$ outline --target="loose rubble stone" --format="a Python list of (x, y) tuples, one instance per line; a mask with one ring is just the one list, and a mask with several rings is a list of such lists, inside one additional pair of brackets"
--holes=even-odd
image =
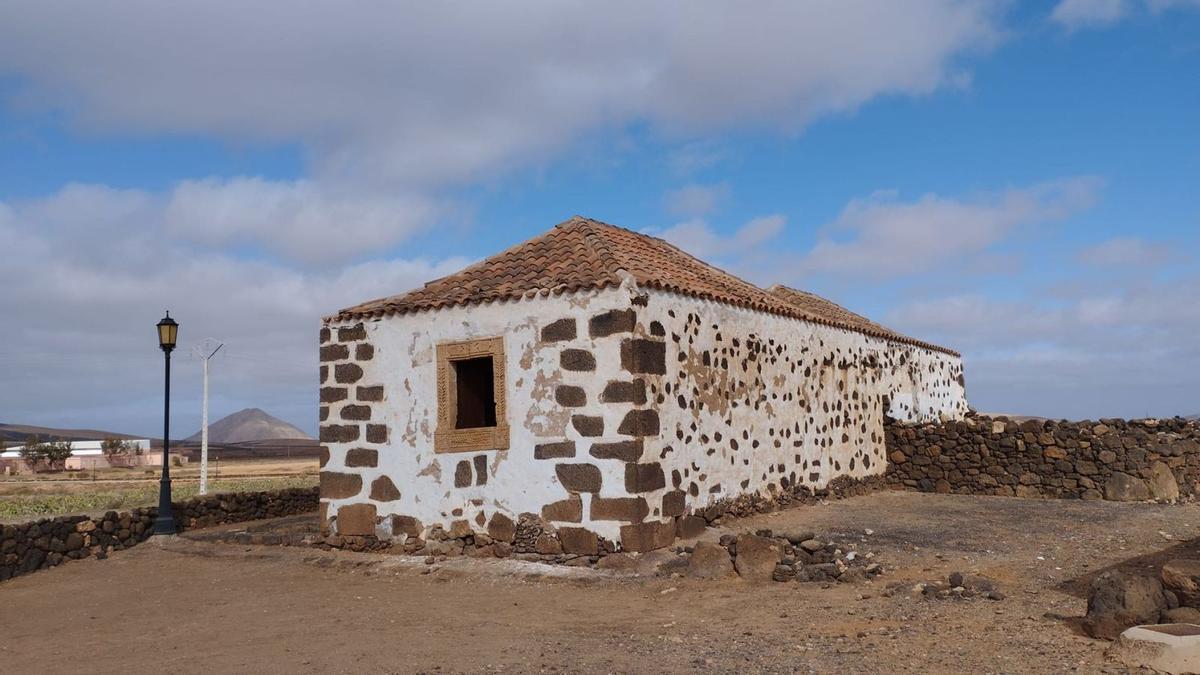
[(781, 561), (782, 555), (780, 547), (776, 541), (772, 539), (755, 535), (744, 534), (737, 537), (736, 548), (735, 569), (741, 577), (749, 581), (758, 582), (771, 580), (776, 565)]
[(1175, 595), (1181, 605), (1200, 607), (1200, 559), (1185, 559), (1181, 558), (1167, 561), (1161, 569), (1161, 579), (1164, 587)]
[(729, 554), (725, 547), (711, 542), (698, 542), (695, 546), (688, 562), (687, 572), (688, 576), (705, 579), (718, 579), (736, 576), (736, 572)]

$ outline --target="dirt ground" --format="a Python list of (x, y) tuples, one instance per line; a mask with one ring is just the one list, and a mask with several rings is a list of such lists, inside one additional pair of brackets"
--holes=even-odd
[[(664, 577), (614, 578), (594, 571), (513, 561), (459, 559), (432, 566), (406, 558), (276, 547), (241, 546), (185, 539), (151, 542), (101, 561), (88, 559), (0, 584), (0, 664), (5, 672), (127, 671), (210, 672), (754, 672), (1124, 672), (1104, 659), (1105, 643), (1084, 637), (1067, 617), (1080, 616), (1087, 605), (1080, 591), (1092, 575), (1112, 565), (1136, 565), (1200, 535), (1200, 507), (881, 493), (736, 521), (730, 531), (797, 528), (859, 541), (859, 552), (873, 551), (888, 569), (877, 581), (859, 584), (772, 583), (755, 587), (740, 580), (713, 582)], [(892, 582), (944, 579), (953, 570), (996, 580), (1007, 599), (933, 599), (902, 592), (889, 596), (881, 592)]]

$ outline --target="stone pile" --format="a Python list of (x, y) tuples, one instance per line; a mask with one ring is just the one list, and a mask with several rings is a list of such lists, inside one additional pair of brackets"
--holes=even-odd
[[(97, 518), (80, 515), (66, 516), (0, 527), (0, 581), (61, 564), (70, 560), (92, 557), (103, 559), (109, 552), (128, 548), (146, 540), (151, 535), (153, 522), (157, 515), (157, 507), (135, 509), (121, 513), (110, 511)], [(316, 487), (308, 489), (296, 488), (277, 491), (225, 494), (202, 497), (173, 504), (177, 523), (181, 530), (199, 528), (224, 523), (287, 515), (317, 510), (318, 494)]]
[(1200, 476), (1200, 422), (1182, 419), (1107, 420), (1076, 422), (1036, 420), (1018, 422), (1002, 417), (969, 416), (966, 420), (916, 426), (892, 421), (885, 427), (889, 462), (886, 478), (891, 485), (930, 492), (1034, 497), (1173, 502), (1194, 496)]
[(680, 565), (682, 574), (690, 577), (711, 579), (738, 576), (752, 582), (861, 582), (883, 573), (883, 567), (874, 560), (874, 553), (860, 554), (848, 546), (817, 538), (813, 532), (774, 533), (770, 530), (759, 530), (753, 534), (723, 535), (718, 543), (700, 542), (693, 547), (681, 549), (687, 560), (686, 565)]
[(724, 517), (746, 517), (799, 505), (812, 505), (824, 500), (832, 500), (865, 495), (888, 487), (886, 478), (880, 474), (861, 478), (842, 476), (833, 479), (824, 487), (815, 490), (805, 485), (795, 484), (785, 489), (779, 489), (773, 484), (769, 485), (766, 494), (752, 493), (718, 501), (698, 511), (694, 515), (702, 517), (708, 525), (720, 525)]
[(888, 585), (880, 595), (887, 597), (891, 597), (897, 594), (904, 594), (938, 600), (959, 600), (982, 599), (997, 601), (1004, 600), (1006, 597), (991, 580), (982, 577), (966, 575), (960, 572), (953, 572), (946, 579), (915, 583), (907, 582), (898, 582)]
[(1093, 579), (1083, 629), (1093, 637), (1111, 640), (1116, 639), (1125, 629), (1136, 625), (1162, 623), (1200, 623), (1200, 559), (1171, 559), (1163, 564), (1158, 576), (1111, 570)]

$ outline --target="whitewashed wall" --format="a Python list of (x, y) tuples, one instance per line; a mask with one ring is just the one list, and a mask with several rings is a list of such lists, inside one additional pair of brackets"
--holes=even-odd
[[(522, 512), (579, 514), (550, 520), (557, 527), (579, 528), (638, 550), (659, 546), (672, 535), (674, 518), (724, 498), (799, 485), (822, 487), (838, 476), (862, 477), (884, 472), (883, 400), (890, 401), (892, 416), (913, 421), (960, 417), (967, 411), (960, 359), (951, 355), (832, 328), (666, 292), (639, 290), (629, 282), (621, 288), (449, 309), (332, 326), (322, 345), (322, 441), (329, 450), (322, 469), (322, 506), (339, 531), (391, 535), (391, 515), (413, 518), (424, 528), (464, 521), (480, 532), (497, 512), (515, 521)], [(433, 451), (437, 417), (436, 344), (501, 336), (505, 343), (507, 420), (511, 430), (509, 450), (450, 453)], [(646, 401), (601, 402), (601, 393), (612, 383), (645, 385)], [(597, 487), (568, 489), (557, 469), (574, 467), (600, 473)], [(584, 350), (595, 358), (594, 372), (567, 371), (560, 364), (564, 350)], [(640, 370), (621, 355), (633, 343), (660, 357), (652, 370)], [(541, 330), (565, 318), (575, 323), (575, 337), (546, 341)], [(536, 458), (534, 448), (543, 443), (572, 444), (571, 457)], [(640, 454), (617, 457), (595, 452), (600, 445), (642, 443)], [(621, 314), (614, 332), (592, 337), (588, 326), (608, 313)], [(586, 402), (567, 406), (555, 401), (559, 386), (580, 387)], [(599, 435), (583, 436), (572, 416), (601, 418), (604, 430)], [(636, 432), (621, 424), (640, 411), (650, 416)], [(362, 403), (363, 387), (382, 388), (382, 399)], [(455, 483), (464, 468), (471, 474), (468, 486)]]
[[(570, 422), (571, 414), (605, 415), (606, 428), (616, 429), (619, 411), (598, 405), (568, 410), (556, 404), (554, 394), (557, 384), (583, 386), (590, 402), (596, 402), (607, 378), (597, 374), (618, 371), (616, 351), (597, 348), (587, 332), (588, 319), (601, 311), (629, 307), (629, 293), (619, 288), (552, 297), (447, 309), (364, 322), (368, 342), (374, 346), (374, 358), (358, 364), (365, 370), (360, 382), (384, 387), (384, 402), (374, 404), (371, 422), (386, 424), (390, 430), (387, 444), (327, 443), (331, 451), (324, 471), (352, 471), (363, 476), (363, 490), (358, 496), (327, 501), (332, 515), (339, 506), (363, 501), (374, 478), (389, 475), (401, 494), (398, 500), (376, 503), (377, 515), (410, 515), (426, 526), (463, 519), (476, 526), (478, 513), (488, 520), (496, 510), (515, 520), (523, 512), (541, 513), (542, 506), (568, 497), (556, 478), (554, 461), (534, 460), (533, 447), (543, 442), (580, 439)], [(433, 435), (437, 424), (436, 344), (503, 335), (505, 344), (508, 421), (512, 430), (508, 451), (435, 453)], [(487, 455), (487, 484), (461, 488), (453, 487), (456, 463), (470, 460), (479, 455)], [(598, 362), (595, 373), (562, 371), (559, 354), (565, 347), (591, 350)], [(577, 338), (568, 342), (542, 343), (540, 328), (561, 318), (575, 318), (580, 329)], [(348, 468), (343, 464), (348, 449), (361, 446), (378, 448), (378, 467)], [(617, 539), (617, 524), (611, 521), (591, 525), (587, 520), (589, 495), (583, 495), (584, 524), (601, 536)], [(624, 469), (615, 462), (598, 462), (605, 485), (622, 485)], [(351, 400), (330, 404), (329, 420), (337, 420), (340, 407), (355, 403)], [(585, 461), (588, 442), (579, 443)]]
[(661, 435), (657, 442), (669, 483), (689, 492), (688, 505), (695, 509), (720, 499), (782, 483), (820, 487), (840, 475), (859, 477), (885, 472), (882, 396), (891, 399), (891, 414), (898, 419), (928, 421), (945, 417), (959, 420), (967, 411), (960, 359), (949, 354), (866, 336), (858, 333), (655, 290), (644, 313), (663, 322), (667, 340), (667, 374), (662, 377)]

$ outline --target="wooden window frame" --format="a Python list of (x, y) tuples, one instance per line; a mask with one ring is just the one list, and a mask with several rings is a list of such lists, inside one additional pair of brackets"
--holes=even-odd
[[(507, 450), (509, 446), (509, 429), (506, 411), (506, 367), (503, 337), (492, 337), (436, 345), (438, 409), (434, 443), (436, 453), (473, 452), (491, 450)], [(453, 362), (489, 356), (492, 358), (495, 401), (496, 426), (465, 429), (456, 429), (457, 397), (457, 378)]]

